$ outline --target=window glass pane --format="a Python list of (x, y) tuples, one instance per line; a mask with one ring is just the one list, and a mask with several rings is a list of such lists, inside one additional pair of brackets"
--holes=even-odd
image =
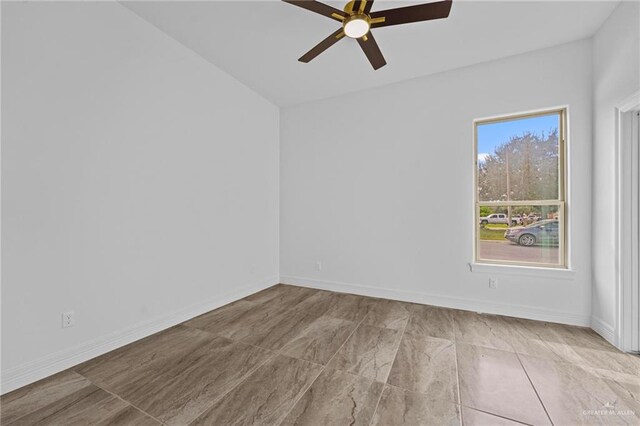
[(503, 121), (477, 124), (478, 194), (478, 201), (503, 201), (557, 200), (559, 196), (559, 143), (560, 113), (550, 114)]
[(477, 219), (478, 231), (477, 260), (492, 261), (503, 263), (519, 263), (554, 266), (560, 265), (562, 260), (561, 255), (560, 240), (562, 236), (560, 206), (556, 205), (539, 206), (479, 206), (480, 213)]

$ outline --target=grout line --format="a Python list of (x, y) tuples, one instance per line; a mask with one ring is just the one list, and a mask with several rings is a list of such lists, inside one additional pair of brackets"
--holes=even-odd
[(329, 365), (332, 360), (345, 345), (346, 343), (363, 323), (367, 316), (368, 316), (368, 312), (367, 314), (363, 316), (363, 317), (354, 328), (353, 330), (338, 349), (327, 362), (326, 365)]
[[(227, 391), (219, 395), (215, 398), (207, 405), (205, 409), (200, 412), (189, 424), (191, 424), (204, 414), (219, 401), (221, 400), (243, 383), (254, 373), (268, 362), (274, 358), (278, 354), (273, 351), (268, 351), (272, 353), (265, 360), (257, 365), (252, 369), (239, 378), (238, 382), (234, 386), (230, 387)], [(263, 347), (258, 349), (264, 349)]]
[[(528, 424), (517, 420), (490, 412), (479, 409), (463, 404), (461, 396), (459, 373), (459, 366), (457, 350), (457, 345), (460, 344), (471, 346), (475, 346), (501, 352), (512, 353), (519, 356), (511, 342), (507, 341), (512, 350), (511, 351), (483, 345), (461, 340), (459, 341), (456, 340), (456, 334), (454, 328), (454, 340), (456, 364), (456, 372), (458, 387), (458, 394), (459, 404), (461, 408), (460, 412), (461, 418), (461, 423), (464, 424), (462, 411), (462, 407), (465, 407), (491, 415), (512, 421), (523, 424)], [(548, 417), (550, 418), (537, 392), (534, 387), (537, 396), (543, 406)], [(524, 367), (520, 361), (518, 356), (519, 361), (524, 371)], [(455, 327), (455, 320), (452, 319), (453, 322)], [(527, 375), (531, 384), (531, 381), (527, 373)], [(489, 328), (493, 331), (493, 329)]]
[(452, 332), (453, 339), (454, 344), (457, 343), (456, 330), (456, 326), (457, 328), (455, 317), (454, 318), (455, 312), (451, 312), (450, 315), (451, 328)]
[[(95, 394), (100, 389), (96, 389), (84, 395), (63, 406), (53, 410), (51, 413), (47, 414), (40, 420), (40, 424), (45, 421), (69, 408), (74, 406), (80, 403), (84, 400)], [(40, 410), (36, 410), (31, 412), (25, 413), (14, 419), (11, 423), (12, 425), (19, 424), (19, 421), (29, 416), (35, 412)], [(90, 385), (86, 385), (79, 389), (64, 397), (63, 399), (67, 398), (81, 391)], [(83, 375), (82, 377), (88, 381)], [(93, 383), (89, 381), (90, 384), (93, 385)], [(59, 402), (60, 400), (56, 401)]]
[(90, 382), (90, 383), (98, 388), (124, 402), (130, 406), (145, 414), (156, 421), (163, 425), (167, 424), (160, 420), (146, 411), (135, 405), (129, 401), (124, 399), (119, 395), (97, 384), (89, 378), (75, 371), (75, 373), (80, 375)]
[[(317, 379), (325, 370), (326, 366), (322, 366), (317, 374), (307, 387), (306, 387), (301, 391), (296, 399), (292, 403), (290, 407), (282, 416), (278, 418), (277, 424), (280, 425), (293, 410), (301, 398), (302, 398)], [(297, 359), (298, 358), (292, 358)]]
[[(453, 347), (454, 345), (454, 353), (456, 372), (456, 379), (457, 389), (458, 403), (460, 407), (462, 407), (461, 390), (460, 392), (461, 385), (460, 387), (459, 371), (459, 367), (457, 351), (457, 344), (454, 339)], [(460, 408), (460, 426), (464, 425), (463, 412), (462, 408)]]
[(402, 331), (398, 340), (398, 343), (395, 349), (395, 353), (393, 358), (391, 362), (391, 365), (387, 374), (387, 376), (384, 381), (385, 385), (386, 384), (388, 380), (399, 351), (399, 348), (404, 337), (406, 329), (408, 326), (409, 322), (411, 319), (411, 315), (410, 315), (402, 330)]
[(279, 350), (275, 350), (265, 347), (254, 344), (248, 343), (243, 340), (244, 338), (239, 340), (239, 339), (232, 337), (228, 337), (224, 335), (212, 332), (202, 328), (196, 327), (191, 325), (179, 324), (180, 325), (206, 333), (214, 337), (222, 338), (231, 341), (235, 343), (239, 343), (266, 351), (276, 354), (280, 354)]
[(465, 405), (461, 405), (461, 407), (469, 408), (470, 409), (490, 415), (496, 417), (505, 419), (516, 423), (525, 425), (530, 426), (534, 426), (527, 423), (507, 417), (491, 412), (473, 407)]
[(243, 383), (252, 375), (259, 369), (274, 358), (278, 353), (272, 353), (262, 362), (257, 365), (252, 369), (243, 375), (234, 386), (230, 387), (228, 390), (217, 397), (203, 410), (199, 413), (197, 417), (190, 422), (192, 423), (205, 413), (219, 401)]
[[(325, 366), (318, 363), (293, 357), (282, 353), (282, 350), (286, 345), (277, 350), (267, 348), (253, 344), (248, 343), (243, 340), (247, 337), (239, 340), (197, 328), (200, 330), (217, 337), (221, 337), (232, 341), (238, 343), (257, 348), (271, 353), (271, 355), (256, 367), (242, 376), (238, 383), (229, 389), (224, 393), (211, 402), (211, 404), (194, 419), (194, 421), (203, 414), (217, 402), (219, 401), (243, 383), (247, 381), (250, 376), (269, 361), (278, 356), (282, 356), (321, 366), (321, 368), (318, 374), (313, 380), (309, 386), (305, 388), (298, 398), (294, 402), (290, 409), (281, 417), (283, 421), (298, 401), (315, 381), (320, 374), (324, 371)], [(286, 308), (285, 312), (294, 308), (297, 304), (290, 308)], [(261, 303), (262, 304), (272, 302), (272, 299)], [(351, 336), (352, 332), (347, 339)], [(357, 328), (356, 326), (353, 331)]]
[(456, 379), (458, 400), (458, 404), (460, 408), (460, 425), (463, 426), (464, 422), (462, 406), (461, 389), (459, 375), (459, 366), (457, 350), (457, 346), (458, 344), (456, 336), (456, 320), (455, 318), (456, 310), (449, 312), (450, 323), (453, 340), (454, 352), (455, 363), (456, 373)]
[(325, 365), (323, 365), (318, 374), (314, 379), (299, 395), (293, 403), (290, 408), (279, 420), (278, 424), (281, 424), (291, 412), (302, 398), (315, 382), (320, 375), (325, 371), (327, 367), (333, 359), (344, 346), (347, 342), (361, 325), (368, 314), (368, 312), (360, 321), (357, 325), (337, 350), (327, 362)]
[[(515, 354), (532, 387), (546, 414), (553, 426), (553, 422), (533, 383), (522, 363), (518, 353), (514, 345), (507, 339), (502, 338), (496, 333), (494, 331), (493, 327), (488, 326), (491, 333), (508, 344), (511, 350), (500, 349), (471, 342), (460, 341), (460, 343), (490, 349), (496, 351), (500, 351)], [(494, 413), (486, 412), (488, 414), (522, 423), (522, 422), (499, 415)], [(460, 404), (462, 407), (462, 402), (460, 393), (459, 376), (459, 372), (457, 371), (459, 390), (458, 388)], [(457, 342), (456, 345), (456, 366), (458, 371), (457, 350)], [(510, 328), (514, 325), (508, 324)], [(455, 337), (455, 329), (454, 331), (454, 339)], [(462, 417), (462, 409), (461, 411), (461, 419)], [(475, 409), (484, 412), (486, 411)], [(476, 408), (470, 407), (468, 407), (474, 409)]]
[(380, 394), (377, 401), (370, 420), (369, 425), (371, 425), (373, 421), (383, 394), (392, 369), (396, 359), (398, 351), (404, 337), (404, 335), (413, 314), (414, 313), (410, 313), (409, 317), (402, 330), (394, 356), (391, 362), (391, 366), (384, 382), (383, 381), (384, 385)]
[[(396, 389), (401, 391), (420, 395), (425, 397), (425, 400), (430, 401), (436, 401), (445, 402), (449, 403), (453, 405), (463, 405), (452, 401), (454, 400), (449, 400), (445, 398), (432, 398), (429, 394), (411, 389), (407, 389), (396, 385), (394, 385), (388, 383), (383, 384), (388, 387)], [(358, 376), (361, 377), (363, 376)]]
[[(242, 383), (256, 371), (276, 356), (278, 353), (272, 350), (260, 347), (254, 345), (250, 345), (238, 340), (228, 338), (224, 336), (194, 327), (190, 326), (185, 327), (196, 329), (214, 337), (224, 338), (235, 343), (240, 343), (257, 348), (261, 350), (269, 352), (268, 356), (261, 362), (238, 379), (238, 381), (235, 385), (231, 387), (225, 392), (219, 395), (208, 404), (205, 409), (200, 412), (192, 421), (194, 421), (203, 414), (216, 403), (223, 398)], [(121, 397), (117, 394), (106, 389), (98, 385), (85, 376), (76, 371), (76, 373), (84, 377), (97, 387), (115, 396), (135, 408), (164, 425), (165, 423)], [(183, 325), (182, 323), (177, 325)]]
[(532, 387), (546, 414), (552, 425), (554, 425), (553, 421), (550, 416), (545, 405), (542, 400), (535, 386), (526, 369), (523, 364), (519, 354), (516, 352), (515, 354)]

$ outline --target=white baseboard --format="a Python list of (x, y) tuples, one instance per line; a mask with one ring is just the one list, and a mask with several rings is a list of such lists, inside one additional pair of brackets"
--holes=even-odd
[(280, 283), (333, 291), (417, 303), (426, 304), (436, 306), (522, 318), (587, 327), (591, 326), (591, 316), (582, 314), (556, 311), (536, 307), (508, 304), (438, 295), (377, 287), (363, 285), (290, 276), (280, 276)]
[(237, 300), (278, 283), (278, 277), (274, 276), (240, 288), (227, 294), (202, 302), (187, 307), (174, 312), (98, 338), (20, 365), (2, 372), (0, 382), (1, 395), (79, 364), (93, 358), (153, 334)]
[(613, 345), (617, 347), (617, 344), (615, 336), (615, 328), (607, 323), (601, 319), (593, 316), (591, 318), (591, 328), (606, 340)]

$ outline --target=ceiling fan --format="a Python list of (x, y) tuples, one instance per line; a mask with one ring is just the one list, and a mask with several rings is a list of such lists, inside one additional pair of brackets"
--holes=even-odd
[(380, 11), (370, 12), (374, 0), (353, 0), (346, 4), (343, 11), (314, 0), (282, 0), (289, 3), (333, 19), (342, 23), (342, 27), (322, 41), (301, 57), (298, 61), (307, 63), (323, 52), (345, 36), (356, 39), (375, 71), (384, 66), (386, 62), (370, 30), (375, 28), (444, 18), (448, 17), (452, 4), (452, 0), (447, 0)]

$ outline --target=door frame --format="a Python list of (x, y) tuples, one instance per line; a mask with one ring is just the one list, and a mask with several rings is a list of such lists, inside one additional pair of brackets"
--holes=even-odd
[(638, 352), (640, 348), (640, 272), (638, 262), (640, 247), (639, 229), (640, 219), (639, 209), (640, 195), (640, 185), (638, 181), (640, 170), (640, 145), (639, 132), (640, 90), (616, 106), (616, 149), (617, 153), (616, 194), (617, 198), (616, 231), (617, 283), (616, 290), (617, 310), (615, 343), (619, 349), (628, 352)]

